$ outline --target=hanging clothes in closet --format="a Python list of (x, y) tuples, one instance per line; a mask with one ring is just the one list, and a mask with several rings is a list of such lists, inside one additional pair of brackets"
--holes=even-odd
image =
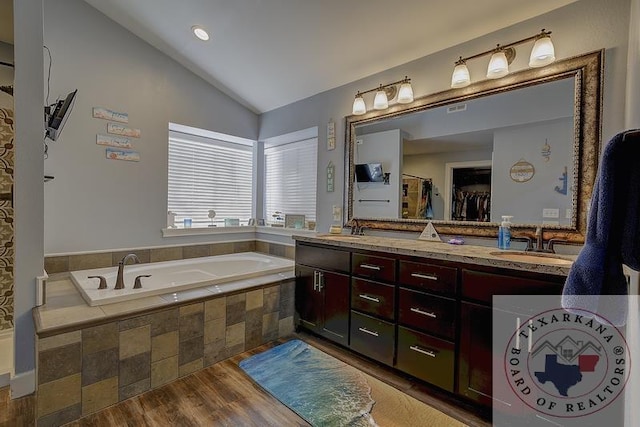
[(452, 202), (452, 209), (451, 214), (453, 220), (464, 221), (469, 221), (486, 222), (490, 221), (490, 193), (484, 192), (478, 192), (474, 191), (470, 192), (459, 189), (455, 189), (455, 196)]

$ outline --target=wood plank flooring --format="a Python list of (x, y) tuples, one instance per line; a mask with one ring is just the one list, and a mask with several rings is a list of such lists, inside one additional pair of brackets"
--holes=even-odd
[[(238, 366), (238, 361), (279, 344), (275, 342), (241, 354), (159, 388), (127, 400), (69, 424), (74, 427), (157, 426), (309, 426), (304, 420), (254, 383)], [(430, 388), (408, 377), (399, 376), (396, 372), (353, 354), (324, 340), (305, 334), (297, 334), (299, 338), (449, 415), (471, 426), (488, 427), (490, 423), (478, 416), (472, 408), (461, 405), (446, 394)], [(35, 400), (32, 396), (10, 401), (8, 388), (0, 389), (0, 427), (35, 426), (34, 415)]]

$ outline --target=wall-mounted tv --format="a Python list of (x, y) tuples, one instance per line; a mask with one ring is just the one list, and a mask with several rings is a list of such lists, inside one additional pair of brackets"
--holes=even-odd
[(46, 131), (45, 136), (53, 141), (56, 141), (60, 134), (69, 116), (74, 103), (77, 89), (68, 94), (64, 100), (59, 100), (54, 104), (45, 108), (45, 123)]
[(367, 163), (365, 164), (356, 164), (355, 167), (356, 182), (384, 182), (384, 175), (381, 163)]

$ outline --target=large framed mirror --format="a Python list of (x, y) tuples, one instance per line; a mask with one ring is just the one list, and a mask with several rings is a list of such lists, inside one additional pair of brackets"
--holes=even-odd
[(513, 216), (513, 235), (532, 237), (537, 226), (542, 225), (545, 239), (558, 238), (574, 243), (584, 243), (587, 210), (597, 171), (601, 137), (603, 50), (556, 62), (543, 68), (524, 70), (496, 80), (485, 80), (460, 89), (454, 89), (422, 97), (407, 105), (396, 104), (385, 110), (346, 117), (346, 225), (357, 219), (360, 225), (379, 230), (421, 231), (430, 220), (440, 234), (495, 237), (502, 215)]

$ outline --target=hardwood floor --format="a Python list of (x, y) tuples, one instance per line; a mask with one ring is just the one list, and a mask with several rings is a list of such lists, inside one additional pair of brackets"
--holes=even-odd
[[(309, 426), (304, 420), (250, 380), (238, 366), (238, 362), (250, 355), (258, 353), (279, 344), (274, 342), (236, 356), (159, 388), (140, 395), (68, 424), (74, 427), (87, 426), (104, 427), (121, 426), (269, 426)], [(416, 398), (470, 426), (487, 427), (491, 424), (479, 417), (473, 409), (460, 404), (445, 394), (430, 388), (408, 377), (400, 376), (394, 371), (371, 362), (326, 341), (307, 334), (298, 334), (297, 337)], [(31, 396), (10, 401), (8, 388), (0, 389), (0, 427), (35, 426), (34, 415), (35, 399)]]

